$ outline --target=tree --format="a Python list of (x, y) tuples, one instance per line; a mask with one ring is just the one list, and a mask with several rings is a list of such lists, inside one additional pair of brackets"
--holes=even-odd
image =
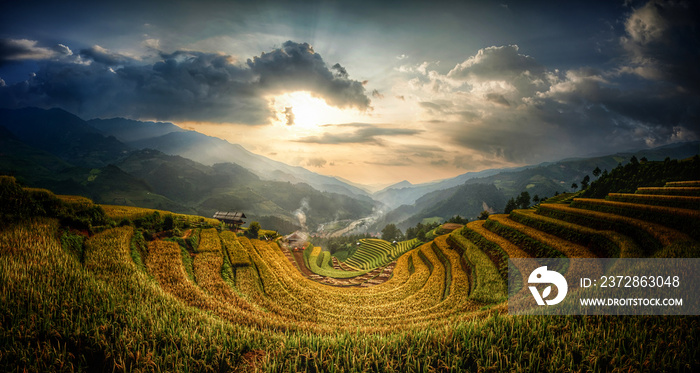
[(540, 201), (540, 198), (536, 193), (533, 198), (533, 200), (536, 204), (537, 203)]
[(405, 236), (407, 240), (409, 240), (415, 238), (417, 234), (418, 230), (418, 229), (414, 227), (410, 227), (406, 229)]
[(407, 228), (405, 235), (406, 239), (409, 240), (417, 237), (418, 232), (424, 228), (423, 224), (419, 222), (415, 227), (411, 227)]
[(485, 210), (483, 210), (480, 214), (478, 218), (478, 220), (487, 220), (489, 216), (489, 212)]
[(382, 239), (388, 241), (400, 240), (402, 235), (403, 235), (401, 231), (397, 228), (395, 224), (391, 223), (393, 224), (388, 224), (382, 231)]
[(468, 223), (468, 219), (467, 218), (463, 218), (459, 215), (455, 215), (447, 221), (447, 223), (466, 224)]
[(165, 216), (163, 224), (163, 229), (167, 231), (172, 230), (173, 230), (174, 226), (174, 220), (172, 214), (169, 214)]
[(601, 175), (601, 169), (597, 166), (592, 172), (592, 173), (596, 178)]
[(581, 184), (581, 189), (587, 189), (590, 181), (590, 177), (587, 175), (582, 179)]
[(636, 156), (632, 156), (630, 160), (630, 163), (634, 165), (638, 165), (639, 163), (638, 158), (637, 160)]
[(510, 198), (506, 204), (504, 212), (507, 214), (508, 214), (512, 211), (517, 208), (517, 205), (514, 199), (512, 198)]
[(530, 196), (529, 192), (525, 191), (524, 190), (517, 198), (515, 202), (520, 209), (525, 209), (529, 207), (530, 205)]
[(249, 226), (248, 230), (246, 231), (246, 235), (251, 238), (256, 239), (258, 238), (258, 235), (261, 228), (260, 224), (256, 221), (253, 221)]
[(576, 183), (572, 183), (571, 188), (575, 190), (574, 191), (578, 188), (578, 185)]

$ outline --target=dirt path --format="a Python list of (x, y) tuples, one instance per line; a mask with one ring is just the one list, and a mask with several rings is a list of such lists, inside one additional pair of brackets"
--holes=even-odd
[[(293, 264), (297, 264), (300, 269), (302, 274), (306, 277), (309, 277), (315, 275), (311, 270), (306, 267), (303, 256), (303, 251), (294, 251), (293, 253), (292, 251), (293, 258), (292, 258), (288, 256), (292, 261)], [(289, 252), (289, 250), (286, 251)]]
[(193, 229), (189, 229), (185, 231), (182, 237), (182, 239), (189, 239), (193, 232)]

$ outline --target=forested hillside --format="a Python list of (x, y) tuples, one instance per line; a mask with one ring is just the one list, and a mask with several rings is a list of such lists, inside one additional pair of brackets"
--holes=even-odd
[[(371, 198), (359, 194), (322, 192), (296, 179), (295, 183), (265, 180), (245, 168), (233, 163), (222, 163), (209, 166), (178, 156), (168, 155), (156, 150), (148, 149), (136, 150), (111, 136), (106, 136), (83, 120), (62, 110), (46, 110), (30, 108), (18, 110), (1, 110), (0, 141), (3, 151), (0, 161), (0, 174), (11, 175), (27, 186), (47, 188), (61, 194), (83, 195), (99, 203), (128, 205), (210, 216), (217, 210), (245, 211), (248, 216), (268, 222), (270, 228), (287, 230), (300, 226), (294, 211), (304, 205), (314, 210), (308, 221), (314, 228), (317, 224), (340, 219), (358, 219), (370, 214), (376, 205)], [(153, 136), (163, 132), (180, 132), (170, 125), (121, 120), (91, 122), (98, 127), (117, 134), (124, 139), (134, 139)]]

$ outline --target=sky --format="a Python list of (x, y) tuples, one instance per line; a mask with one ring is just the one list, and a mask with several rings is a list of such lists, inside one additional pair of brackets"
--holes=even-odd
[(244, 1), (126, 1), (113, 2), (47, 1), (4, 2), (0, 7), (0, 107), (60, 107), (85, 119), (118, 117), (166, 121), (241, 145), (253, 152), (316, 172), (370, 185), (407, 181), (421, 183), (486, 169), (508, 167), (699, 140), (700, 132), (700, 31), (693, 15), (700, 14), (698, 1)]

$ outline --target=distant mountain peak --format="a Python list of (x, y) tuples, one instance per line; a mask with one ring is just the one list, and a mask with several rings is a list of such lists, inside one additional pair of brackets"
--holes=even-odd
[(399, 182), (388, 186), (389, 187), (384, 188), (384, 190), (395, 189), (400, 189), (412, 187), (415, 185), (406, 180), (403, 180)]
[(183, 132), (185, 130), (169, 122), (145, 122), (118, 117), (107, 119), (92, 119), (86, 122), (104, 134), (113, 136), (119, 140), (126, 143), (153, 138), (165, 135), (174, 132)]

